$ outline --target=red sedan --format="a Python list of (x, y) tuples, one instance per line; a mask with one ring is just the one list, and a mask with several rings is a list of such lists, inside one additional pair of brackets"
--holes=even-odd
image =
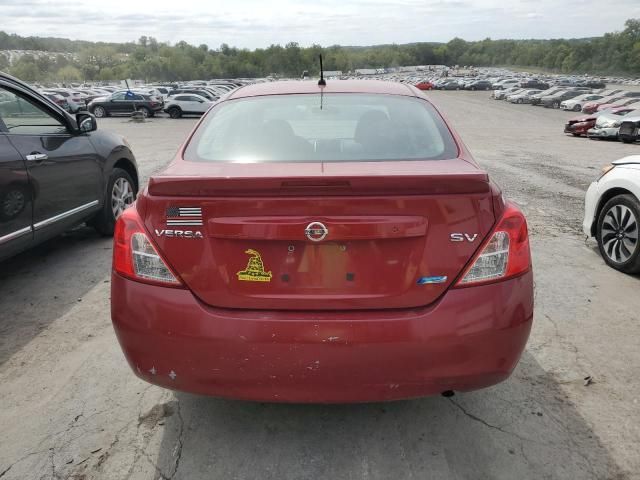
[(423, 81), (415, 85), (419, 90), (427, 91), (429, 90), (433, 90), (435, 87), (433, 83), (429, 81)]
[(206, 113), (165, 171), (152, 177), (134, 206), (120, 215), (115, 232), (112, 284), (112, 319), (119, 341), (132, 370), (145, 381), (172, 389), (230, 398), (280, 402), (357, 402), (391, 400), (484, 388), (507, 379), (519, 360), (530, 333), (533, 315), (533, 279), (526, 219), (517, 207), (506, 200), (433, 105), (418, 89), (397, 83), (369, 81), (330, 81), (324, 88), (311, 81), (263, 83), (240, 88)]

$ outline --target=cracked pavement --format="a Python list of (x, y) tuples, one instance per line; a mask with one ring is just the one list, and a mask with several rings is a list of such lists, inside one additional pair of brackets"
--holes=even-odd
[[(606, 162), (640, 151), (639, 146), (571, 138), (562, 134), (563, 121), (574, 114), (489, 100), (487, 92), (433, 92), (430, 97), (441, 107), (479, 161), (528, 216), (532, 238), (536, 287), (536, 320), (526, 352), (511, 379), (495, 387), (472, 393), (382, 404), (350, 405), (289, 405), (236, 402), (172, 392), (145, 384), (130, 372), (111, 327), (109, 315), (109, 277), (111, 242), (82, 227), (0, 265), (0, 426), (0, 480), (35, 479), (339, 479), (640, 479), (640, 384), (637, 380), (640, 299), (638, 278), (619, 274), (604, 265), (593, 241), (586, 242), (580, 229), (584, 191)], [(166, 165), (195, 120), (158, 118), (144, 124), (132, 124), (121, 118), (100, 119), (100, 127), (126, 135), (138, 157), (143, 178)], [(593, 383), (585, 387), (586, 376), (593, 376)]]

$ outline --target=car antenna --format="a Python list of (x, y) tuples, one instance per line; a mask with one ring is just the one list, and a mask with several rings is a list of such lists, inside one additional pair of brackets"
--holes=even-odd
[(319, 56), (320, 68), (320, 80), (318, 81), (318, 85), (321, 86), (326, 86), (326, 82), (324, 78), (323, 65), (323, 61), (321, 53)]

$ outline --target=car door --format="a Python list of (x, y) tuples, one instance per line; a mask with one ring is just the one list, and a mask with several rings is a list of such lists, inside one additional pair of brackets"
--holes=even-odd
[(129, 112), (131, 107), (130, 102), (126, 101), (125, 97), (127, 92), (118, 92), (113, 94), (112, 94), (106, 106), (107, 110), (111, 113), (120, 113)]
[(201, 110), (201, 105), (199, 102), (199, 98), (193, 95), (189, 95), (184, 97), (184, 106), (183, 111), (191, 113), (199, 113)]
[(99, 209), (103, 194), (104, 184), (101, 163), (98, 155), (89, 139), (89, 135), (72, 130), (65, 116), (44, 102), (24, 91), (11, 89), (0, 85), (0, 89), (9, 95), (11, 99), (6, 105), (1, 116), (6, 132), (4, 136), (18, 152), (25, 165), (29, 183), (32, 187), (32, 218), (35, 240), (42, 236), (48, 236), (53, 232), (59, 232)]
[(9, 141), (6, 134), (6, 129), (2, 120), (4, 103), (0, 97), (0, 259), (8, 257), (30, 246), (33, 240), (32, 223), (32, 205), (33, 195), (27, 172), (25, 163), (18, 152)]

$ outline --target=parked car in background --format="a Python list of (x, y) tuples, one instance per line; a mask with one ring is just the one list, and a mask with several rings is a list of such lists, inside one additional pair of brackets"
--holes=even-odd
[(44, 90), (48, 93), (52, 93), (60, 95), (64, 97), (68, 104), (71, 113), (75, 113), (81, 110), (86, 110), (87, 106), (86, 99), (85, 101), (86, 96), (82, 93), (62, 88)]
[(585, 214), (583, 224), (584, 233), (589, 237), (593, 237), (597, 240), (600, 253), (606, 263), (613, 268), (625, 273), (632, 274), (640, 273), (640, 243), (639, 239), (640, 223), (640, 155), (635, 155), (616, 160), (604, 168), (600, 177), (590, 185), (585, 198)]
[(491, 82), (487, 80), (474, 80), (465, 85), (465, 89), (474, 91), (477, 90), (491, 90), (492, 86)]
[(609, 104), (613, 103), (624, 98), (622, 93), (618, 93), (607, 97), (603, 97), (597, 100), (591, 101), (584, 104), (582, 108), (583, 113), (588, 113), (590, 114), (596, 112), (600, 105)]
[(599, 111), (608, 109), (613, 108), (633, 105), (637, 104), (636, 108), (640, 108), (640, 98), (630, 97), (632, 98), (622, 98), (619, 100), (606, 104), (599, 104), (596, 110)]
[(168, 100), (173, 96), (180, 94), (194, 94), (202, 96), (210, 101), (216, 101), (220, 97), (216, 97), (214, 94), (207, 90), (202, 88), (179, 88), (169, 91)]
[(566, 91), (566, 89), (559, 87), (551, 87), (550, 89), (544, 90), (538, 94), (531, 96), (529, 104), (538, 106), (541, 105), (542, 98), (556, 94), (560, 92)]
[(69, 104), (65, 98), (65, 97), (59, 94), (51, 92), (44, 91), (40, 91), (40, 93), (55, 103), (69, 113), (71, 110)]
[(594, 126), (588, 130), (587, 135), (590, 139), (601, 139), (617, 140), (619, 136), (619, 132), (622, 122), (638, 115), (638, 110), (628, 110), (621, 116), (613, 113), (614, 109), (612, 109), (605, 111), (597, 112), (597, 117)]
[(561, 91), (553, 95), (542, 97), (540, 104), (546, 108), (552, 108), (559, 109), (562, 102), (578, 96), (581, 93), (578, 91), (564, 90), (566, 91)]
[(114, 238), (111, 315), (116, 334), (133, 373), (145, 381), (170, 389), (252, 401), (334, 403), (384, 401), (483, 388), (509, 378), (525, 347), (533, 319), (533, 282), (527, 225), (522, 211), (505, 198), (420, 90), (394, 82), (331, 80), (321, 89), (313, 80), (265, 83), (239, 89), (209, 109), (166, 170), (152, 176), (136, 203), (119, 217)]
[(462, 88), (458, 79), (446, 79), (442, 81), (441, 81), (436, 84), (436, 89), (439, 90), (459, 90)]
[(434, 85), (433, 83), (429, 81), (423, 80), (416, 84), (415, 86), (420, 90), (426, 91), (427, 90), (432, 90), (434, 89)]
[(621, 141), (625, 143), (632, 143), (638, 141), (640, 138), (640, 111), (637, 116), (634, 112), (633, 116), (630, 115), (622, 120), (621, 122), (618, 136)]
[(521, 104), (525, 104), (530, 103), (531, 97), (538, 94), (542, 92), (542, 90), (536, 89), (524, 89), (524, 90), (511, 94), (506, 97), (506, 100), (512, 103)]
[(508, 95), (513, 95), (518, 94), (524, 92), (524, 90), (517, 86), (513, 87), (510, 87), (506, 89), (502, 89), (496, 90), (492, 93), (492, 97), (496, 100), (501, 100), (505, 99)]
[(0, 73), (0, 261), (40, 243), (84, 222), (88, 222), (103, 234), (111, 234), (117, 217), (134, 201), (139, 184), (135, 157), (122, 137), (105, 131), (97, 131), (96, 119), (86, 111), (71, 115), (58, 105), (19, 80)]
[(510, 87), (519, 86), (520, 81), (517, 79), (505, 79), (499, 81), (492, 84), (492, 89), (497, 90), (505, 89)]
[(169, 114), (171, 118), (179, 118), (185, 115), (201, 115), (207, 111), (215, 102), (213, 102), (200, 95), (194, 94), (180, 94), (169, 97), (164, 106), (164, 111)]
[(617, 122), (624, 116), (629, 113), (632, 109), (624, 107), (616, 109), (611, 109), (607, 111), (592, 113), (594, 114), (583, 114), (568, 121), (563, 132), (577, 136), (588, 136), (588, 132), (595, 127), (598, 120), (601, 117), (600, 125), (609, 127), (609, 118), (614, 124)]
[(564, 110), (569, 110), (573, 111), (578, 112), (582, 111), (582, 108), (585, 103), (605, 98), (601, 95), (589, 93), (585, 94), (579, 95), (571, 99), (561, 102), (560, 108)]
[(528, 79), (520, 82), (519, 85), (521, 88), (532, 89), (545, 90), (549, 89), (550, 85), (548, 83), (538, 79)]
[(120, 91), (112, 94), (108, 97), (101, 97), (93, 100), (88, 106), (89, 111), (99, 118), (115, 114), (130, 114), (135, 111), (140, 111), (145, 117), (152, 117), (158, 112), (163, 110), (163, 103), (147, 95), (132, 92)]

